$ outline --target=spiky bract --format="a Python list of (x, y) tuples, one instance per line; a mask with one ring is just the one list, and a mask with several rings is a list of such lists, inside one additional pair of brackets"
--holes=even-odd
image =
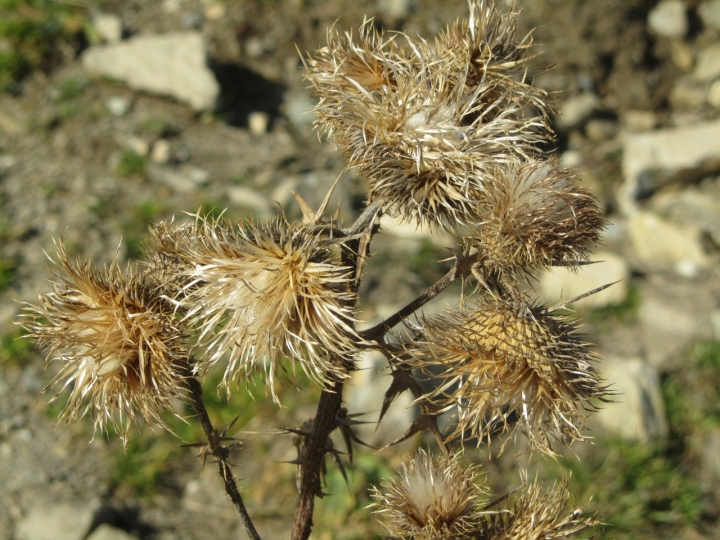
[(602, 398), (608, 391), (601, 385), (592, 364), (594, 357), (585, 341), (575, 333), (577, 328), (573, 323), (541, 306), (534, 306), (521, 297), (513, 300), (482, 299), (459, 311), (452, 311), (424, 320), (420, 337), (405, 344), (414, 366), (443, 379), (437, 389), (426, 397), (439, 409), (448, 410), (457, 407), (457, 426), (451, 437), (476, 437), (490, 441), (492, 434), (519, 429), (529, 438), (531, 447), (552, 454), (551, 441), (555, 438), (567, 443), (585, 438), (581, 432), (586, 411), (595, 410), (590, 398)]
[(519, 273), (530, 274), (559, 263), (572, 267), (587, 259), (591, 247), (598, 241), (606, 220), (596, 198), (584, 189), (577, 186), (573, 175), (553, 162), (541, 161), (519, 162), (515, 161), (497, 167), (493, 182), (487, 183), (483, 189), (482, 202), (478, 207), (479, 218), (473, 237), (466, 239), (470, 252), (480, 254), (478, 265), (483, 274), (494, 274), (506, 278), (515, 278)]
[(487, 513), (474, 538), (485, 540), (557, 540), (567, 538), (598, 525), (593, 516), (583, 517), (582, 508), (577, 508), (567, 514), (563, 515), (570, 497), (567, 480), (563, 480), (559, 485), (554, 485), (549, 492), (544, 493), (541, 485), (535, 482), (525, 488), (524, 493), (517, 499), (509, 512)]
[(223, 219), (205, 220), (198, 217), (194, 224), (154, 235), (163, 241), (152, 241), (151, 247), (180, 261), (180, 272), (185, 283), (176, 301), (186, 313), (185, 318), (199, 329), (199, 346), (208, 350), (198, 367), (203, 371), (219, 362), (225, 354), (229, 353), (225, 376), (225, 385), (244, 374), (248, 376), (259, 364), (264, 367), (269, 389), (273, 391), (273, 377), (285, 357), (299, 361), (305, 372), (322, 382), (328, 370), (341, 377), (346, 376), (346, 366), (353, 356), (359, 339), (352, 328), (354, 297), (351, 286), (352, 277), (349, 269), (339, 265), (327, 239), (301, 226), (292, 225), (279, 218), (261, 223), (233, 224)]
[(58, 243), (59, 265), (66, 276), (58, 276), (53, 292), (40, 296), (38, 306), (26, 306), (26, 319), (22, 324), (39, 343), (49, 349), (48, 360), (57, 359), (64, 365), (52, 383), (71, 388), (69, 399), (59, 418), (67, 421), (75, 420), (91, 410), (95, 420), (95, 428), (105, 432), (110, 424), (124, 435), (128, 426), (126, 419), (137, 420), (138, 415), (149, 423), (166, 427), (159, 414), (162, 409), (171, 409), (170, 399), (183, 396), (183, 363), (187, 362), (187, 351), (184, 345), (185, 333), (174, 316), (172, 305), (159, 297), (145, 275), (119, 269), (116, 260), (102, 271), (93, 270), (88, 263), (79, 261), (72, 263), (67, 257), (63, 245)]
[(327, 45), (308, 61), (308, 75), (320, 99), (317, 108), (319, 129), (329, 134), (368, 183), (370, 202), (381, 200), (385, 210), (420, 225), (453, 227), (474, 221), (474, 208), (483, 185), (490, 181), (493, 165), (512, 159), (524, 159), (537, 153), (536, 146), (551, 135), (546, 119), (552, 108), (547, 94), (526, 82), (524, 72), (530, 38), (515, 40), (515, 13), (501, 14), (490, 1), (470, 0), (471, 21), (456, 24), (432, 44), (404, 36), (387, 38), (368, 22), (361, 27), (359, 44), (354, 44), (350, 35), (343, 38), (331, 29)]
[(448, 539), (462, 537), (478, 527), (482, 514), (478, 511), (480, 499), (485, 490), (475, 483), (476, 470), (472, 467), (464, 468), (460, 462), (458, 454), (435, 458), (420, 449), (414, 458), (402, 464), (397, 477), (383, 485), (384, 490), (374, 490), (376, 512), (382, 516), (384, 525), (390, 534), (404, 539), (421, 540)]

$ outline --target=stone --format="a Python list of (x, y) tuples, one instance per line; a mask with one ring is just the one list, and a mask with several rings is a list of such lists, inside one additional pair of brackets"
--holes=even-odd
[(267, 196), (262, 194), (255, 190), (239, 186), (235, 186), (228, 189), (228, 198), (233, 204), (256, 212), (260, 216), (268, 216), (272, 214), (272, 203)]
[(648, 26), (652, 32), (658, 35), (670, 38), (683, 38), (688, 32), (689, 25), (684, 1), (680, 0), (662, 0), (648, 13)]
[(598, 431), (620, 437), (625, 440), (643, 443), (664, 439), (669, 434), (660, 387), (660, 381), (656, 369), (637, 358), (625, 358), (605, 357), (600, 363), (599, 370), (604, 381), (616, 394), (614, 403), (603, 404), (601, 409), (591, 417), (592, 424), (598, 424)]
[(93, 26), (98, 33), (107, 43), (114, 44), (120, 42), (122, 38), (123, 29), (120, 17), (114, 14), (104, 13), (99, 13), (92, 18)]
[(595, 142), (601, 142), (615, 138), (619, 131), (619, 125), (617, 121), (604, 119), (592, 119), (585, 125), (585, 132), (589, 139)]
[(87, 540), (137, 540), (137, 537), (121, 529), (105, 524), (101, 524), (91, 535), (87, 537)]
[(706, 85), (698, 83), (693, 77), (687, 77), (679, 80), (673, 87), (669, 96), (671, 105), (674, 111), (693, 111), (703, 105), (706, 99), (707, 89)]
[(172, 168), (165, 166), (153, 165), (148, 168), (148, 173), (152, 181), (163, 184), (179, 192), (187, 193), (196, 191), (199, 188), (207, 183), (209, 179), (209, 172), (190, 165), (184, 165), (178, 168)]
[(712, 83), (709, 88), (706, 97), (707, 102), (712, 106), (716, 108), (720, 108), (720, 79)]
[(385, 357), (377, 351), (363, 352), (358, 359), (358, 367), (346, 388), (346, 399), (349, 411), (367, 413), (361, 419), (370, 423), (357, 426), (356, 430), (361, 440), (375, 447), (381, 447), (398, 438), (411, 424), (417, 413), (411, 403), (415, 400), (409, 390), (398, 396), (389, 408), (380, 424), (376, 424), (383, 402), (385, 394), (392, 381)]
[(657, 126), (657, 117), (653, 111), (631, 110), (626, 112), (623, 117), (624, 124), (627, 129), (633, 132), (640, 132), (652, 130)]
[(697, 10), (699, 16), (705, 27), (714, 29), (720, 31), (720, 0), (710, 0), (700, 4)]
[(713, 45), (706, 47), (700, 51), (693, 76), (700, 81), (711, 81), (719, 77), (720, 77), (720, 44), (713, 44)]
[(642, 211), (631, 216), (629, 222), (629, 232), (634, 251), (640, 261), (649, 265), (670, 265), (678, 269), (693, 267), (698, 271), (709, 266), (710, 260), (703, 247), (702, 240), (702, 231), (697, 227), (692, 225), (676, 224), (649, 212)]
[(412, 0), (379, 0), (378, 6), (382, 14), (394, 21), (402, 20), (408, 17), (413, 8), (413, 4)]
[(270, 119), (268, 114), (264, 112), (256, 111), (248, 114), (248, 124), (249, 130), (252, 135), (258, 136), (266, 134)]
[(618, 193), (618, 201), (623, 212), (630, 214), (637, 209), (636, 201), (638, 197), (650, 195), (660, 187), (672, 180), (679, 174), (695, 171), (710, 163), (720, 161), (720, 121), (716, 121), (688, 126), (641, 133), (627, 133), (623, 145), (622, 167), (624, 182)]
[(611, 252), (602, 251), (592, 254), (592, 260), (603, 262), (582, 267), (576, 272), (560, 267), (544, 272), (538, 276), (541, 294), (544, 301), (553, 304), (579, 296), (594, 289), (610, 283), (619, 282), (606, 289), (572, 304), (573, 307), (581, 309), (592, 309), (620, 303), (626, 298), (628, 291), (630, 272), (628, 265), (623, 258)]
[(219, 84), (206, 63), (206, 53), (202, 33), (190, 31), (160, 35), (138, 36), (114, 45), (96, 46), (90, 47), (82, 56), (83, 67), (91, 74), (113, 78), (125, 82), (133, 89), (161, 95), (167, 95), (186, 103), (196, 110), (208, 110), (214, 107), (220, 89)]
[(221, 2), (213, 2), (206, 7), (204, 11), (205, 16), (207, 19), (212, 21), (222, 19), (226, 14), (227, 10), (225, 5)]
[(708, 234), (716, 244), (720, 246), (720, 179), (713, 181), (707, 181), (698, 186), (691, 186), (681, 191), (664, 193), (654, 197), (651, 202), (650, 209), (657, 214), (665, 217), (675, 223), (691, 225)]
[(560, 163), (562, 167), (574, 169), (580, 167), (583, 163), (584, 159), (582, 154), (583, 153), (577, 150), (566, 150), (560, 157)]
[(91, 525), (94, 515), (94, 509), (88, 506), (77, 506), (62, 503), (54, 506), (41, 505), (31, 508), (17, 525), (15, 538), (25, 540), (83, 540)]
[(557, 126), (560, 131), (567, 132), (579, 127), (589, 119), (600, 106), (600, 100), (598, 96), (590, 92), (583, 92), (568, 99), (561, 107), (561, 113), (557, 120)]
[(166, 164), (170, 160), (171, 148), (170, 142), (166, 139), (160, 139), (154, 143), (150, 156), (151, 160), (155, 163), (162, 164)]
[(117, 117), (121, 117), (126, 114), (129, 110), (131, 105), (130, 100), (122, 96), (111, 96), (106, 102), (106, 106), (113, 115)]
[(305, 132), (310, 125), (316, 120), (317, 116), (314, 112), (314, 103), (306, 93), (302, 91), (288, 92), (284, 98), (282, 109), (285, 116), (296, 129), (301, 132)]

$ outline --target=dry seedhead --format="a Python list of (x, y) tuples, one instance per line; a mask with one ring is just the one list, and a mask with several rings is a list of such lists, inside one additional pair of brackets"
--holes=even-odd
[(273, 380), (285, 357), (296, 360), (309, 375), (321, 382), (325, 380), (325, 370), (345, 378), (359, 339), (352, 327), (354, 296), (351, 287), (352, 271), (340, 265), (328, 239), (301, 226), (289, 224), (280, 218), (261, 223), (234, 224), (222, 219), (214, 220), (197, 217), (195, 224), (166, 232), (160, 226), (156, 227), (152, 247), (161, 255), (179, 259), (179, 277), (173, 281), (185, 283), (175, 300), (185, 313), (185, 318), (198, 329), (200, 347), (208, 352), (197, 367), (203, 372), (220, 361), (229, 352), (224, 381), (228, 388), (232, 381), (248, 376), (259, 364), (263, 365), (269, 389), (275, 398)]
[(159, 414), (162, 409), (171, 410), (170, 399), (183, 396), (183, 375), (188, 352), (184, 346), (185, 333), (174, 316), (173, 306), (157, 295), (147, 275), (120, 270), (115, 260), (103, 271), (94, 270), (87, 262), (70, 262), (61, 241), (57, 246), (59, 265), (64, 273), (54, 285), (54, 291), (39, 297), (39, 305), (27, 305), (23, 326), (40, 345), (48, 348), (47, 360), (58, 360), (64, 365), (51, 384), (70, 388), (70, 397), (59, 418), (67, 422), (78, 419), (91, 409), (97, 430), (106, 431), (109, 423), (126, 438), (129, 419), (137, 421), (138, 416), (150, 424), (167, 428)]
[[(586, 342), (576, 334), (577, 326), (567, 319), (519, 297), (511, 300), (497, 299), (482, 299), (471, 304), (461, 311), (454, 311), (424, 320), (423, 333), (405, 345), (414, 365), (428, 375), (442, 379), (437, 389), (423, 398), (442, 411), (456, 410), (457, 424), (450, 438), (478, 437), (478, 445), (485, 438), (489, 444), (492, 434), (509, 431), (513, 435), (518, 429), (528, 437), (531, 449), (553, 454), (551, 443), (554, 438), (566, 444), (587, 438), (581, 433), (585, 417), (597, 407), (589, 400), (606, 398), (610, 393), (603, 387), (593, 366), (594, 356)], [(433, 368), (440, 369), (440, 374), (433, 373)]]
[(383, 491), (373, 488), (375, 513), (380, 515), (387, 530), (392, 537), (416, 540), (432, 540), (464, 538), (471, 538), (470, 534), (479, 527), (483, 516), (479, 503), (487, 490), (475, 483), (476, 468), (463, 468), (456, 453), (436, 459), (421, 449), (413, 459), (401, 465), (399, 476), (382, 485)]
[(552, 108), (547, 94), (527, 83), (523, 70), (531, 40), (515, 38), (515, 13), (502, 14), (488, 0), (470, 0), (471, 21), (456, 24), (432, 44), (403, 35), (387, 38), (367, 21), (360, 30), (359, 45), (348, 35), (344, 39), (331, 29), (327, 46), (306, 61), (308, 76), (319, 96), (317, 128), (333, 139), (349, 161), (368, 182), (370, 202), (381, 201), (384, 210), (422, 226), (453, 228), (473, 222), (474, 210), (484, 185), (491, 182), (494, 165), (513, 159), (525, 159), (538, 153), (535, 147), (552, 136), (547, 121)]
[(555, 540), (564, 539), (587, 530), (600, 524), (593, 516), (583, 517), (582, 508), (577, 508), (568, 514), (563, 515), (570, 497), (567, 480), (563, 480), (559, 485), (554, 485), (549, 492), (544, 493), (541, 485), (535, 482), (525, 488), (524, 492), (515, 503), (510, 511), (486, 514), (484, 521), (473, 538), (481, 540)]
[(595, 197), (584, 189), (577, 186), (572, 173), (553, 162), (543, 161), (531, 161), (524, 163), (515, 161), (497, 167), (493, 182), (485, 184), (481, 204), (477, 207), (478, 219), (473, 236), (465, 239), (466, 249), (470, 254), (478, 256), (477, 271), (483, 276), (498, 276), (503, 282), (513, 281), (520, 273), (529, 276), (538, 271), (559, 264), (573, 268), (588, 258), (589, 251), (599, 240), (606, 221)]

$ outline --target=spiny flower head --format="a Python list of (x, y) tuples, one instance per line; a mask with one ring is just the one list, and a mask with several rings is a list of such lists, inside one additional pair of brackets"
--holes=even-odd
[(370, 202), (380, 200), (385, 210), (421, 225), (454, 227), (459, 224), (468, 224), (481, 187), (491, 180), (492, 165), (512, 159), (525, 159), (537, 153), (536, 146), (550, 137), (547, 119), (551, 106), (547, 94), (526, 84), (522, 70), (530, 40), (515, 41), (514, 13), (502, 15), (489, 0), (471, 0), (471, 22), (456, 25), (433, 44), (406, 36), (386, 38), (368, 22), (361, 28), (359, 45), (330, 31), (327, 46), (307, 61), (308, 76), (320, 99), (317, 108), (319, 129), (328, 133), (368, 183)]
[(577, 327), (570, 321), (544, 307), (530, 304), (522, 296), (514, 299), (481, 299), (462, 309), (424, 320), (421, 336), (405, 345), (414, 365), (430, 375), (434, 365), (443, 369), (439, 376), (442, 380), (437, 389), (426, 397), (439, 409), (446, 410), (457, 408), (457, 424), (452, 437), (471, 436), (489, 440), (494, 433), (520, 429), (529, 439), (531, 448), (552, 454), (551, 439), (558, 439), (565, 443), (584, 439), (581, 430), (586, 411), (594, 411), (595, 405), (589, 399), (607, 396), (607, 389), (601, 386), (592, 364), (594, 357), (585, 341), (576, 334)]
[(212, 220), (198, 218), (195, 223), (169, 235), (182, 237), (182, 242), (153, 242), (150, 246), (180, 260), (180, 273), (185, 284), (177, 301), (186, 314), (185, 318), (198, 328), (200, 346), (207, 349), (206, 358), (201, 361), (200, 369), (204, 370), (219, 362), (225, 354), (230, 353), (225, 374), (226, 386), (243, 372), (247, 375), (260, 364), (264, 365), (269, 389), (273, 390), (273, 376), (286, 357), (300, 362), (302, 369), (321, 382), (328, 370), (339, 376), (346, 376), (346, 366), (353, 356), (358, 338), (353, 329), (352, 309), (354, 297), (351, 271), (337, 263), (329, 240), (303, 226), (288, 224), (281, 218), (261, 223), (233, 224), (224, 219)]
[(376, 512), (383, 517), (384, 525), (390, 534), (405, 539), (422, 540), (458, 538), (473, 530), (478, 525), (481, 514), (478, 509), (480, 500), (485, 490), (475, 483), (476, 470), (472, 467), (468, 468), (463, 467), (457, 454), (435, 458), (420, 449), (413, 459), (401, 465), (398, 477), (383, 485), (384, 491), (374, 490)]
[(506, 278), (513, 278), (519, 273), (530, 274), (559, 262), (571, 267), (587, 259), (590, 248), (598, 242), (606, 221), (596, 199), (586, 190), (577, 186), (573, 175), (553, 162), (535, 161), (524, 163), (514, 161), (497, 167), (494, 180), (484, 185), (481, 204), (477, 207), (478, 222), (474, 226), (474, 235), (466, 240), (470, 253), (480, 254), (478, 266), (483, 274), (494, 273)]
[(583, 517), (582, 508), (577, 508), (569, 513), (564, 513), (570, 498), (567, 480), (563, 480), (545, 493), (541, 484), (537, 482), (525, 487), (523, 493), (515, 502), (511, 511), (488, 513), (474, 537), (486, 540), (556, 540), (568, 538), (600, 524), (592, 517)]
[(53, 292), (40, 296), (39, 306), (26, 306), (26, 320), (22, 324), (41, 345), (48, 348), (48, 359), (58, 359), (64, 365), (53, 382), (71, 388), (70, 397), (59, 417), (66, 421), (75, 420), (91, 410), (95, 420), (95, 428), (106, 432), (109, 423), (122, 433), (128, 428), (125, 418), (136, 420), (139, 416), (149, 423), (165, 427), (160, 415), (162, 409), (171, 409), (170, 399), (183, 396), (183, 363), (187, 361), (187, 352), (184, 345), (185, 333), (174, 316), (172, 305), (159, 297), (144, 275), (131, 271), (121, 272), (116, 261), (102, 271), (93, 270), (87, 262), (71, 263), (62, 244), (58, 243), (59, 264), (65, 275), (56, 282)]

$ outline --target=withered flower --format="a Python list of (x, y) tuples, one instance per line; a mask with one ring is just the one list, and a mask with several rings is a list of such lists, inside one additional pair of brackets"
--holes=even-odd
[(463, 467), (457, 454), (435, 458), (420, 449), (414, 458), (400, 466), (399, 476), (384, 484), (382, 491), (374, 488), (375, 512), (382, 516), (384, 525), (391, 535), (405, 539), (420, 540), (450, 539), (463, 537), (478, 527), (483, 513), (479, 511), (481, 499), (486, 490), (475, 483), (476, 469)]
[(187, 361), (187, 351), (184, 345), (185, 333), (174, 316), (173, 305), (159, 297), (144, 275), (131, 271), (121, 272), (116, 260), (102, 271), (95, 270), (85, 261), (70, 262), (61, 241), (57, 247), (59, 265), (64, 273), (55, 284), (53, 292), (40, 296), (38, 305), (26, 305), (26, 320), (21, 324), (40, 345), (48, 348), (48, 360), (59, 360), (64, 365), (51, 384), (70, 388), (70, 397), (59, 418), (67, 422), (78, 419), (90, 410), (94, 417), (96, 430), (106, 431), (111, 424), (125, 437), (128, 425), (127, 419), (136, 420), (140, 417), (150, 424), (166, 427), (160, 415), (162, 409), (171, 410), (171, 399), (183, 396), (183, 363)]
[(577, 326), (564, 317), (550, 312), (546, 307), (533, 305), (520, 296), (512, 300), (486, 298), (475, 302), (460, 311), (450, 311), (424, 320), (420, 337), (407, 343), (406, 347), (414, 365), (430, 375), (434, 367), (440, 368), (441, 384), (425, 398), (442, 410), (457, 409), (457, 424), (452, 437), (477, 437), (479, 443), (497, 433), (519, 429), (528, 437), (531, 448), (552, 454), (551, 439), (558, 439), (564, 443), (585, 439), (581, 431), (586, 413), (595, 409), (592, 397), (601, 399), (609, 393), (601, 384), (592, 364), (594, 356), (586, 342), (576, 334)]
[(304, 370), (317, 380), (323, 381), (327, 370), (341, 377), (346, 375), (346, 364), (353, 356), (358, 338), (352, 326), (354, 294), (350, 286), (351, 272), (337, 262), (329, 240), (301, 226), (288, 224), (281, 218), (262, 223), (232, 224), (225, 220), (198, 219), (196, 223), (177, 233), (184, 237), (180, 248), (172, 250), (173, 242), (151, 244), (156, 249), (180, 260), (179, 270), (185, 283), (177, 302), (185, 312), (185, 318), (199, 329), (199, 345), (208, 351), (198, 368), (203, 371), (219, 362), (229, 352), (225, 374), (226, 387), (243, 373), (247, 376), (260, 364), (265, 369), (269, 389), (273, 392), (273, 377), (285, 357), (298, 361)]
[(552, 487), (550, 491), (544, 493), (541, 485), (535, 482), (526, 487), (509, 512), (488, 513), (474, 537), (485, 540), (550, 540), (567, 538), (598, 525), (593, 516), (583, 517), (582, 508), (577, 508), (567, 514), (565, 509), (570, 498), (567, 479)]
[(387, 38), (366, 21), (360, 32), (359, 45), (348, 35), (343, 39), (333, 30), (329, 31), (328, 45), (307, 61), (308, 76), (320, 99), (316, 109), (319, 116), (317, 127), (330, 135), (350, 162), (368, 182), (370, 202), (380, 200), (385, 210), (420, 225), (453, 227), (470, 222), (480, 189), (490, 180), (493, 165), (513, 159), (525, 159), (537, 153), (536, 145), (551, 136), (547, 121), (551, 106), (548, 95), (525, 82), (525, 65), (530, 39), (515, 40), (514, 13), (502, 14), (487, 0), (470, 0), (470, 22), (458, 23), (433, 44), (403, 35)]
[(587, 260), (589, 251), (598, 240), (606, 221), (596, 198), (586, 190), (577, 186), (573, 174), (552, 162), (542, 161), (531, 161), (526, 163), (512, 162), (497, 167), (493, 181), (484, 185), (482, 203), (477, 206), (478, 223), (473, 227), (476, 231), (471, 238), (466, 239), (470, 252), (480, 254), (478, 266), (483, 274), (494, 273), (504, 278), (513, 278), (519, 273), (530, 274), (558, 263), (573, 267), (580, 261)]

